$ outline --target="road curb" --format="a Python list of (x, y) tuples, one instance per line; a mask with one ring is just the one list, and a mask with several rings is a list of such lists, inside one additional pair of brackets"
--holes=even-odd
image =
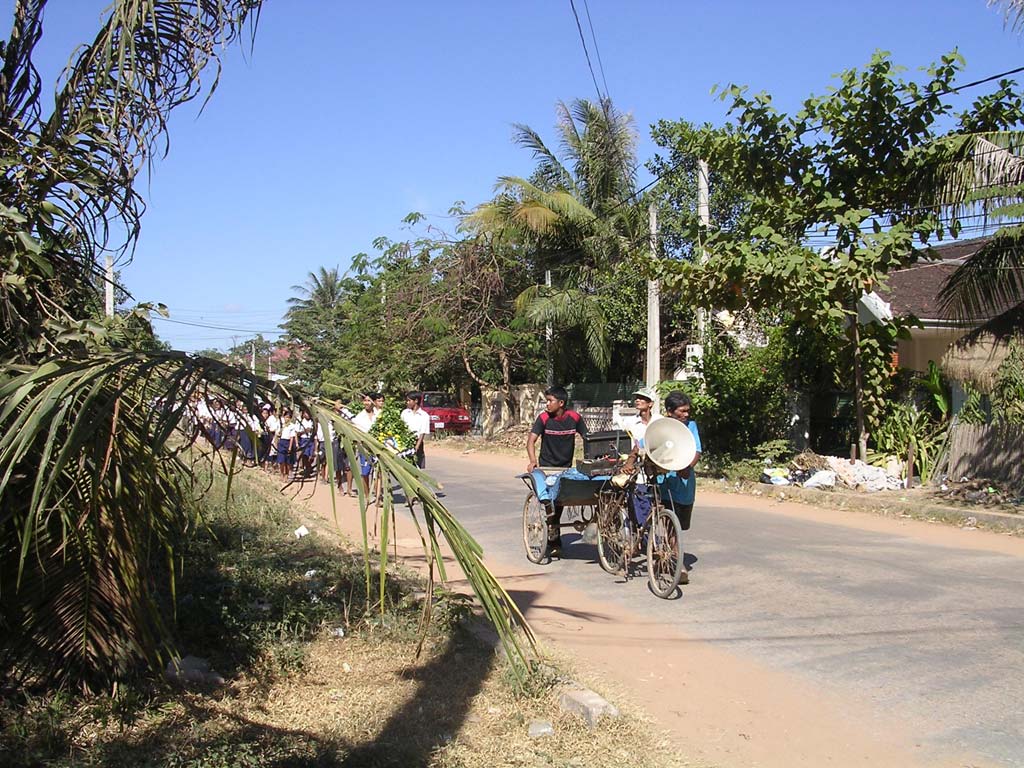
[(888, 516), (907, 517), (931, 522), (938, 521), (964, 528), (981, 527), (989, 530), (1024, 535), (1024, 514), (992, 510), (981, 507), (957, 507), (897, 496), (900, 491), (881, 491), (871, 494), (836, 489), (832, 490), (807, 489), (797, 486), (774, 486), (746, 481), (730, 484), (726, 481), (709, 479), (707, 489), (719, 492), (775, 499), (781, 501), (794, 501), (836, 511), (859, 511)]

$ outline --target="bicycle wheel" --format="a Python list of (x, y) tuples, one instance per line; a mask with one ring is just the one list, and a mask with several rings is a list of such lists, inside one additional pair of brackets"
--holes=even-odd
[(662, 598), (668, 598), (673, 594), (678, 586), (683, 568), (682, 531), (678, 518), (673, 511), (658, 504), (651, 512), (647, 541), (647, 565), (649, 584), (653, 593)]
[(527, 559), (534, 563), (543, 563), (548, 556), (548, 536), (547, 511), (544, 504), (539, 501), (534, 493), (528, 493), (524, 503), (523, 514), (523, 538)]
[(604, 570), (612, 574), (626, 573), (628, 565), (627, 552), (629, 548), (629, 536), (628, 513), (624, 493), (601, 493), (598, 500), (597, 517), (597, 547), (599, 562)]

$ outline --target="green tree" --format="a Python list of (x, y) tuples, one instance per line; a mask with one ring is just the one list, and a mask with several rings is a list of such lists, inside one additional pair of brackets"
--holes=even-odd
[[(538, 164), (530, 178), (500, 176), (498, 197), (478, 209), (469, 220), (470, 226), (516, 241), (531, 258), (535, 284), (519, 295), (518, 312), (537, 329), (552, 324), (560, 334), (560, 358), (572, 360), (572, 348), (584, 348), (599, 371), (607, 370), (611, 353), (601, 285), (601, 272), (613, 268), (646, 244), (646, 213), (630, 199), (635, 189), (635, 133), (631, 116), (619, 113), (607, 99), (598, 104), (583, 99), (557, 106), (560, 154), (551, 150), (536, 131), (526, 125), (517, 125), (515, 143), (531, 151)], [(544, 286), (544, 272), (553, 271), (553, 287)]]
[(291, 286), (295, 294), (288, 300), (289, 306), (283, 324), (287, 339), (298, 346), (301, 352), (290, 358), (285, 370), (305, 386), (320, 393), (325, 374), (331, 367), (340, 350), (342, 338), (352, 300), (365, 289), (358, 280), (342, 276), (337, 267), (328, 268), (320, 267), (317, 272), (308, 274), (304, 284)]
[[(41, 38), (46, 0), (15, 0), (12, 33), (0, 46), (0, 129), (5, 169), (0, 178), (0, 630), (0, 672), (15, 677), (106, 685), (141, 658), (158, 669), (171, 651), (167, 616), (158, 609), (159, 576), (171, 580), (177, 543), (195, 523), (190, 502), (198, 488), (182, 447), (180, 425), (194, 398), (218, 395), (255, 413), (258, 398), (278, 398), (308, 407), (321, 423), (332, 420), (353, 463), (356, 451), (373, 456), (423, 515), (425, 554), (445, 575), (436, 533), (443, 535), (515, 660), (523, 660), (511, 628), (523, 618), (481, 562), (481, 550), (431, 492), (431, 480), (311, 398), (214, 360), (172, 351), (115, 349), (116, 336), (91, 316), (100, 283), (96, 260), (108, 247), (129, 251), (137, 238), (144, 206), (134, 185), (138, 171), (165, 146), (169, 112), (213, 87), (205, 78), (218, 48), (238, 40), (256, 19), (259, 0), (120, 0), (110, 5), (92, 42), (79, 48), (58, 84), (51, 113), (32, 59)], [(395, 501), (387, 481), (381, 512), (386, 517)], [(381, 543), (381, 601), (384, 593), (387, 541)], [(371, 560), (364, 540), (366, 578), (369, 591)], [(121, 244), (109, 242), (113, 232), (128, 233)], [(365, 521), (367, 499), (359, 503)]]
[(902, 80), (887, 54), (877, 52), (864, 70), (847, 69), (827, 95), (807, 98), (798, 112), (790, 116), (776, 111), (768, 94), (747, 95), (746, 89), (732, 85), (723, 92), (736, 123), (735, 131), (699, 130), (687, 139), (685, 150), (705, 158), (731, 185), (748, 190), (747, 208), (740, 223), (731, 230), (714, 226), (705, 232), (692, 215), (685, 227), (691, 241), (707, 243), (708, 262), (666, 262), (667, 280), (697, 306), (739, 308), (747, 306), (786, 309), (799, 322), (819, 327), (828, 322), (850, 320), (849, 347), (855, 382), (859, 441), (862, 453), (866, 451), (867, 428), (883, 411), (889, 351), (909, 320), (863, 327), (856, 321), (856, 304), (863, 293), (884, 284), (887, 273), (926, 255), (928, 242), (957, 233), (961, 226), (955, 210), (933, 206), (935, 185), (923, 184), (926, 179), (936, 180), (936, 161), (949, 155), (941, 150), (942, 122), (957, 117), (960, 131), (1004, 129), (1020, 121), (1020, 110), (986, 102), (956, 117), (948, 98), (964, 60), (954, 52), (930, 68), (924, 84)]

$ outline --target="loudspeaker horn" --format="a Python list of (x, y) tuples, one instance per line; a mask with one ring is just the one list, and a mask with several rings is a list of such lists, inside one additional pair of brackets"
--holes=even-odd
[(684, 423), (675, 419), (666, 417), (653, 420), (647, 428), (644, 440), (648, 458), (659, 467), (668, 471), (679, 471), (691, 465), (696, 455), (696, 445), (693, 435)]

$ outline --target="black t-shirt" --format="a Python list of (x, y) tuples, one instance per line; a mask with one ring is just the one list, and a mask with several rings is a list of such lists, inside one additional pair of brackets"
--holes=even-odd
[(585, 437), (587, 433), (587, 426), (580, 414), (570, 410), (565, 410), (561, 418), (556, 418), (545, 411), (537, 418), (530, 432), (541, 437), (542, 442), (539, 460), (540, 466), (561, 467), (570, 467), (574, 453), (576, 432)]

